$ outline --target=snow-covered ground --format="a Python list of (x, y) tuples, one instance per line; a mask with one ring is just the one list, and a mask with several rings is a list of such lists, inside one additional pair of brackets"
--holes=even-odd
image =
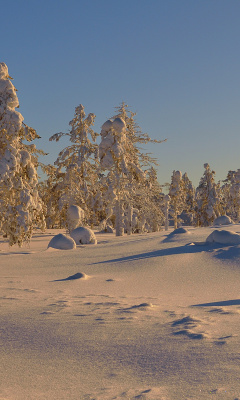
[[(231, 400), (240, 399), (240, 286), (240, 245), (209, 243), (205, 245), (201, 244), (216, 227), (208, 228), (188, 228), (188, 232), (173, 234), (165, 232), (119, 237), (109, 234), (96, 233), (98, 245), (79, 245), (74, 250), (58, 250), (47, 246), (50, 238), (64, 230), (48, 230), (45, 234), (35, 233), (30, 245), (20, 249), (15, 246), (11, 248), (2, 240), (0, 246), (1, 293), (0, 298), (0, 400), (102, 400), (121, 399), (174, 400), (202, 399)], [(240, 224), (218, 228), (240, 233)]]

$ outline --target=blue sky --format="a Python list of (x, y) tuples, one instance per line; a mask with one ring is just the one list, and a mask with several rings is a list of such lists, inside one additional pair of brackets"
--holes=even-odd
[(114, 107), (125, 101), (137, 115), (137, 120), (143, 131), (156, 139), (168, 139), (166, 143), (148, 146), (147, 150), (159, 160), (158, 177), (161, 184), (170, 181), (172, 172), (177, 169), (187, 173), (196, 186), (203, 173), (203, 164), (207, 161), (216, 172), (216, 179), (225, 179), (228, 170), (240, 168), (240, 54), (239, 50), (240, 28), (240, 0), (234, 0), (90, 0), (12, 0), (1, 5), (1, 61), (6, 63), (18, 92), (21, 112), (26, 123), (35, 128), (42, 138), (35, 145), (50, 153), (45, 159), (45, 163), (54, 163), (58, 153), (68, 143), (62, 140), (58, 143), (47, 141), (52, 134), (69, 129), (68, 122), (72, 119), (76, 105), (83, 103), (86, 113), (92, 112), (96, 114), (95, 130), (99, 133), (101, 124), (114, 114)]

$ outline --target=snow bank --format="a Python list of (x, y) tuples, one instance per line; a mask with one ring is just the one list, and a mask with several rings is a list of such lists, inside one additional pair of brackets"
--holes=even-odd
[(206, 242), (207, 243), (216, 243), (228, 245), (235, 245), (240, 244), (240, 235), (234, 232), (225, 230), (215, 230), (207, 237)]
[(58, 234), (51, 239), (48, 245), (48, 249), (49, 247), (62, 250), (68, 250), (76, 248), (76, 244), (74, 240), (70, 237), (67, 236), (63, 234)]
[(84, 227), (79, 227), (70, 232), (71, 239), (72, 237), (76, 244), (97, 244), (97, 240), (94, 233), (91, 229)]
[(227, 225), (232, 224), (232, 222), (231, 218), (225, 215), (223, 216), (221, 216), (215, 219), (213, 223), (213, 225)]

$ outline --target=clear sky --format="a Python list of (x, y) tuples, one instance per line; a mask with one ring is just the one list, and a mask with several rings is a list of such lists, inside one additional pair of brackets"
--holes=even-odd
[(228, 170), (240, 169), (240, 0), (52, 0), (12, 0), (1, 4), (0, 47), (1, 61), (7, 64), (19, 97), (20, 109), (26, 123), (35, 128), (42, 138), (36, 142), (37, 147), (49, 152), (49, 156), (45, 157), (45, 163), (53, 163), (59, 151), (68, 144), (62, 140), (57, 143), (47, 141), (51, 135), (60, 131), (67, 132), (76, 106), (83, 103), (86, 113), (92, 112), (96, 114), (95, 130), (99, 133), (101, 124), (114, 114), (114, 107), (125, 101), (137, 115), (137, 120), (143, 131), (156, 139), (168, 139), (166, 143), (148, 146), (149, 150), (159, 161), (158, 174), (160, 183), (170, 182), (173, 169), (186, 172), (196, 186), (203, 173), (203, 164), (207, 161), (216, 172), (216, 179), (225, 179)]

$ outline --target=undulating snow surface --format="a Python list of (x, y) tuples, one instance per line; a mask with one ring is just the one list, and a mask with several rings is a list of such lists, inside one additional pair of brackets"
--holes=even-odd
[[(204, 400), (235, 400), (240, 398), (240, 344), (239, 333), (240, 301), (239, 290), (240, 268), (240, 245), (231, 241), (227, 244), (211, 243), (195, 246), (194, 242), (203, 243), (216, 228), (188, 228), (188, 232), (172, 235), (171, 231), (119, 237), (112, 234), (95, 233), (98, 241), (96, 246), (82, 245), (73, 250), (52, 250), (47, 248), (50, 240), (58, 234), (65, 234), (64, 230), (49, 230), (44, 234), (36, 231), (29, 246), (19, 248), (15, 246), (10, 248), (2, 238), (0, 246), (1, 297), (0, 310), (1, 325), (0, 330), (0, 399), (9, 400), (134, 400)], [(228, 230), (239, 235), (240, 225), (224, 227), (225, 238)]]

